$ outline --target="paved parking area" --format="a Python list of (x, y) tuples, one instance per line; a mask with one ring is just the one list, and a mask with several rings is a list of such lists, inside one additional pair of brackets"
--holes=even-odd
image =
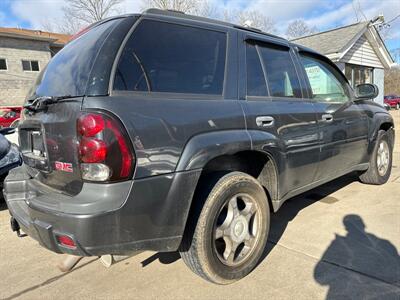
[(106, 270), (96, 258), (84, 258), (72, 272), (63, 274), (55, 267), (62, 257), (41, 248), (36, 242), (28, 238), (18, 239), (9, 229), (9, 215), (3, 204), (0, 208), (0, 299), (61, 299), (84, 298), (123, 299), (132, 298), (189, 299), (298, 299), (353, 298), (400, 299), (400, 123), (400, 111), (394, 111), (393, 115), (398, 123), (393, 171), (389, 183), (382, 186), (370, 186), (359, 183), (354, 175), (346, 176), (286, 202), (272, 221), (271, 233), (265, 257), (257, 268), (247, 278), (229, 286), (218, 286), (207, 283), (190, 272), (176, 253), (159, 253), (145, 252), (120, 262)]

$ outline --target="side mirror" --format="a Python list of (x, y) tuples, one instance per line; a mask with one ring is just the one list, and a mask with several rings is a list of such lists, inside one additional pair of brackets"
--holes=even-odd
[(14, 133), (16, 129), (14, 128), (9, 127), (5, 127), (5, 128), (0, 129), (0, 134), (5, 135), (12, 134)]
[(355, 94), (356, 100), (366, 100), (373, 99), (377, 97), (379, 93), (379, 88), (374, 84), (370, 84), (366, 83), (364, 84), (360, 84), (356, 86), (355, 90)]

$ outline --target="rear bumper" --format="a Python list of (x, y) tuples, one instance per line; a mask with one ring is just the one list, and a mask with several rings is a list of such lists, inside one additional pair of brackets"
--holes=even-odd
[[(22, 230), (46, 248), (57, 253), (66, 253), (83, 256), (95, 256), (107, 254), (127, 255), (139, 250), (173, 251), (178, 248), (182, 237), (194, 189), (197, 183), (201, 170), (190, 171), (153, 177), (122, 183), (123, 187), (118, 184), (107, 185), (97, 184), (97, 189), (93, 189), (90, 185), (84, 185), (81, 193), (75, 196), (68, 196), (47, 190), (34, 179), (30, 178), (22, 166), (11, 171), (4, 184), (4, 194), (11, 216), (15, 218)], [(73, 239), (76, 245), (75, 250), (58, 244), (56, 235), (66, 235)], [(92, 203), (105, 201), (110, 198), (114, 201), (98, 206)], [(87, 189), (90, 189), (90, 201), (87, 199), (88, 195)], [(86, 196), (86, 201), (81, 200), (82, 194)], [(66, 201), (69, 205), (60, 205)], [(114, 185), (118, 186), (118, 193)]]

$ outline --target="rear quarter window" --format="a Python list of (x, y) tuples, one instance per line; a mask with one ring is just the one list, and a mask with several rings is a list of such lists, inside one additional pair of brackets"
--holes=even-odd
[(117, 66), (114, 83), (114, 90), (125, 91), (156, 92), (221, 95), (223, 91), (226, 49), (226, 33), (193, 27), (150, 20), (143, 20), (138, 25), (127, 42)]
[(114, 19), (96, 26), (75, 40), (69, 43), (51, 59), (47, 66), (38, 77), (36, 84), (31, 92), (35, 96), (80, 96), (84, 95), (89, 80), (90, 72), (92, 68), (98, 52), (102, 46), (106, 38), (121, 19)]

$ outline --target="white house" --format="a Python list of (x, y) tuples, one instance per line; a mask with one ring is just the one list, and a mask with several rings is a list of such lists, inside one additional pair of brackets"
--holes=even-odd
[(384, 88), (384, 71), (392, 66), (394, 62), (379, 33), (376, 29), (372, 22), (361, 22), (358, 23), (303, 37), (294, 40), (292, 41), (317, 51), (331, 59), (342, 71), (353, 87), (361, 83), (375, 83), (379, 88), (379, 96), (374, 100), (383, 104)]

